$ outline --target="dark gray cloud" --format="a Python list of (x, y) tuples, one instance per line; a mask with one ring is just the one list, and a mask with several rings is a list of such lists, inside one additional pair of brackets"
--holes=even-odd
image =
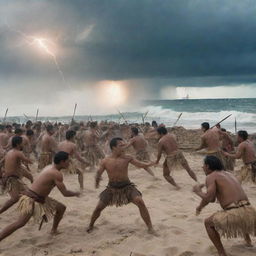
[(256, 55), (256, 6), (254, 0), (235, 1), (231, 0), (163, 0), (159, 1), (153, 0), (55, 0), (44, 1), (21, 0), (17, 1), (0, 1), (1, 26), (0, 31), (0, 73), (2, 77), (7, 79), (14, 76), (25, 81), (29, 80), (56, 79), (56, 83), (62, 84), (51, 59), (40, 56), (27, 45), (17, 43), (23, 38), (13, 30), (20, 30), (27, 34), (38, 35), (48, 35), (55, 39), (60, 47), (58, 58), (61, 66), (69, 82), (74, 86), (83, 81), (145, 79), (154, 87), (156, 85), (163, 86), (167, 84), (184, 85), (196, 85), (205, 86), (242, 83), (255, 83)]

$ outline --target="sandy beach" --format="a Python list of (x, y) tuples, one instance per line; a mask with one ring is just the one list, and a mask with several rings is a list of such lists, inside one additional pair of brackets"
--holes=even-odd
[[(38, 226), (31, 222), (0, 243), (0, 255), (5, 256), (21, 255), (36, 256), (46, 255), (65, 256), (166, 256), (185, 256), (196, 255), (200, 256), (217, 255), (216, 251), (207, 236), (203, 222), (205, 218), (221, 208), (217, 203), (210, 204), (203, 210), (200, 216), (195, 216), (195, 209), (199, 202), (199, 198), (191, 192), (194, 182), (184, 170), (175, 170), (174, 175), (177, 182), (182, 188), (179, 192), (165, 181), (162, 175), (161, 167), (155, 168), (155, 175), (160, 179), (155, 180), (142, 169), (130, 168), (130, 178), (142, 193), (145, 202), (148, 207), (154, 227), (159, 236), (149, 235), (136, 207), (131, 204), (120, 208), (108, 207), (96, 223), (95, 230), (89, 235), (86, 230), (92, 212), (98, 200), (98, 195), (105, 187), (107, 183), (107, 178), (105, 173), (99, 189), (94, 189), (94, 172), (85, 172), (85, 190), (80, 198), (65, 198), (55, 188), (49, 196), (66, 203), (67, 209), (59, 228), (60, 234), (54, 237), (49, 234), (51, 227), (52, 221), (43, 225), (42, 230), (38, 232)], [(249, 256), (255, 255), (256, 248), (245, 248), (242, 239), (233, 239), (229, 240), (223, 239), (224, 245), (230, 255)], [(203, 155), (192, 152), (185, 152), (185, 156), (198, 177), (200, 182), (204, 182), (205, 178), (202, 168)], [(18, 218), (15, 206), (0, 216), (1, 228)], [(251, 184), (245, 184), (244, 188), (248, 195), (252, 205), (256, 206), (256, 186)], [(78, 189), (77, 176), (65, 175), (64, 180), (67, 187), (74, 190)], [(1, 205), (8, 197), (6, 195), (0, 197)], [(236, 162), (236, 171), (241, 165), (241, 161)], [(252, 238), (255, 244), (256, 239)], [(33, 169), (35, 174), (35, 165)]]

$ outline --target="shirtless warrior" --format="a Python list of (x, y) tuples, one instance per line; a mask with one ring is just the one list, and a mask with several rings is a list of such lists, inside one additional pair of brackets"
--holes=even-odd
[(22, 178), (25, 177), (31, 181), (32, 184), (33, 178), (30, 172), (23, 168), (21, 168), (21, 163), (30, 164), (33, 162), (23, 154), (22, 149), (22, 137), (18, 136), (14, 136), (12, 139), (12, 149), (8, 151), (5, 157), (4, 165), (3, 182), (3, 190), (9, 194), (11, 198), (7, 201), (5, 203), (0, 210), (0, 214), (7, 210), (19, 200), (20, 194), (23, 191), (28, 187), (23, 183)]
[(89, 161), (91, 168), (91, 169), (98, 165), (99, 161), (99, 160), (104, 158), (104, 154), (102, 150), (100, 148), (98, 144), (99, 138), (100, 138), (97, 132), (97, 122), (91, 122), (90, 125), (90, 129), (86, 131), (85, 131), (84, 135), (85, 147), (85, 151), (83, 154), (84, 157)]
[(218, 157), (221, 161), (224, 167), (225, 170), (226, 168), (225, 159), (221, 149), (221, 146), (219, 129), (210, 129), (210, 126), (208, 122), (205, 122), (201, 124), (201, 130), (202, 130), (204, 134), (201, 137), (201, 144), (196, 150), (206, 149), (206, 155), (212, 155)]
[[(136, 153), (136, 158), (137, 160), (146, 162), (150, 161), (150, 157), (147, 149), (148, 145), (148, 142), (147, 142), (142, 134), (139, 134), (139, 132), (138, 128), (135, 127), (131, 128), (132, 136), (132, 137), (129, 142), (125, 147), (126, 148), (133, 146), (134, 149)], [(154, 176), (154, 175), (153, 171), (149, 168), (145, 168), (145, 169), (150, 175)]]
[(191, 169), (188, 164), (188, 163), (183, 154), (179, 149), (174, 135), (168, 133), (167, 129), (164, 127), (160, 127), (157, 129), (158, 135), (159, 133), (160, 139), (158, 145), (158, 155), (155, 164), (158, 164), (161, 158), (163, 152), (166, 154), (166, 158), (163, 164), (163, 175), (164, 177), (167, 181), (178, 189), (180, 189), (180, 188), (174, 180), (172, 176), (170, 176), (171, 171), (178, 165), (181, 165), (187, 172), (193, 180), (197, 181), (197, 178), (195, 174)]
[(54, 138), (53, 137), (54, 133), (54, 129), (53, 125), (49, 124), (46, 127), (46, 133), (42, 136), (41, 143), (41, 150), (38, 163), (38, 169), (40, 170), (44, 168), (46, 166), (51, 164), (52, 162), (53, 156), (57, 149), (57, 144)]
[(125, 155), (124, 150), (125, 144), (121, 138), (113, 138), (110, 142), (110, 147), (112, 151), (112, 154), (102, 160), (100, 167), (96, 175), (96, 181), (95, 185), (97, 189), (98, 187), (103, 173), (106, 169), (108, 175), (109, 181), (107, 188), (100, 194), (100, 199), (97, 206), (92, 215), (89, 227), (88, 226), (87, 232), (91, 232), (93, 229), (95, 221), (98, 219), (103, 209), (108, 206), (116, 205), (118, 207), (132, 202), (139, 208), (141, 216), (147, 226), (150, 233), (154, 232), (151, 222), (150, 216), (142, 198), (142, 194), (129, 179), (128, 174), (128, 166), (130, 163), (139, 168), (145, 168), (149, 167), (153, 165), (152, 163), (143, 163), (128, 155)]
[(63, 196), (68, 197), (78, 196), (81, 194), (77, 192), (68, 191), (63, 182), (63, 176), (61, 172), (62, 168), (67, 168), (69, 163), (68, 154), (65, 152), (58, 152), (54, 158), (54, 164), (46, 167), (39, 175), (35, 180), (31, 186), (30, 189), (24, 192), (18, 203), (18, 209), (20, 216), (18, 220), (3, 229), (0, 234), (0, 241), (7, 237), (18, 229), (23, 227), (29, 220), (32, 216), (37, 223), (41, 223), (39, 229), (44, 221), (48, 221), (49, 217), (54, 217), (53, 224), (51, 232), (53, 235), (58, 234), (57, 228), (61, 220), (66, 209), (65, 205), (53, 199), (48, 196), (54, 187), (56, 186), (62, 194)]
[(83, 180), (83, 173), (82, 171), (77, 165), (74, 158), (75, 158), (79, 161), (85, 165), (89, 165), (88, 162), (83, 159), (77, 149), (77, 147), (75, 143), (74, 143), (76, 132), (72, 130), (68, 130), (66, 133), (66, 140), (60, 143), (59, 142), (58, 149), (59, 151), (63, 151), (68, 153), (70, 157), (70, 163), (68, 168), (68, 172), (77, 174), (78, 176), (78, 180), (80, 187), (81, 191), (84, 187)]
[(256, 184), (256, 154), (253, 142), (248, 139), (248, 135), (247, 131), (246, 131), (240, 130), (242, 131), (238, 131), (237, 138), (239, 145), (235, 154), (231, 154), (227, 152), (224, 152), (224, 156), (225, 155), (234, 159), (237, 159), (242, 158), (244, 165), (241, 169), (239, 175), (238, 180), (239, 178), (240, 182), (245, 181), (252, 181)]
[(256, 223), (256, 210), (251, 206), (246, 194), (237, 179), (230, 173), (223, 170), (223, 166), (220, 160), (214, 156), (205, 156), (203, 169), (206, 175), (206, 183), (207, 193), (201, 192), (204, 185), (198, 185), (194, 186), (193, 191), (202, 199), (200, 204), (196, 209), (196, 214), (199, 215), (203, 208), (210, 203), (215, 202), (217, 198), (220, 205), (223, 210), (217, 212), (205, 220), (205, 227), (209, 237), (216, 248), (219, 256), (227, 256), (227, 254), (220, 239), (220, 235), (229, 238), (240, 236), (244, 238), (247, 246), (252, 246), (251, 243), (250, 235), (256, 235), (255, 231)]

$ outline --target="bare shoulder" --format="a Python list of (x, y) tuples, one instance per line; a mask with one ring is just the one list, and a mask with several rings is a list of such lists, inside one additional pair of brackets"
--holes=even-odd
[(239, 148), (240, 150), (245, 148), (246, 147), (246, 143), (245, 142), (241, 142), (238, 146), (238, 150)]
[(136, 141), (136, 137), (134, 137), (130, 139), (130, 143), (134, 143), (132, 142)]
[(173, 138), (171, 139), (176, 140), (176, 135), (174, 134), (169, 133), (170, 138)]
[(134, 159), (134, 157), (132, 155), (126, 154), (123, 156), (122, 157), (122, 158), (128, 161), (130, 161)]
[(100, 165), (102, 166), (106, 166), (104, 165), (111, 161), (111, 156), (106, 156), (105, 158), (101, 160)]
[(21, 151), (17, 151), (19, 150), (15, 151), (14, 152), (17, 157), (24, 157), (24, 153)]
[(217, 179), (219, 174), (216, 172), (212, 172), (212, 173), (206, 176), (206, 183), (209, 184), (213, 182)]
[(47, 176), (50, 176), (54, 179), (62, 179), (63, 177), (63, 173), (62, 175), (61, 171), (58, 170), (52, 166), (47, 167), (49, 168), (45, 167), (48, 169), (45, 169), (45, 174), (46, 172)]
[(158, 142), (159, 145), (162, 145), (164, 141), (164, 138), (160, 138), (160, 140)]

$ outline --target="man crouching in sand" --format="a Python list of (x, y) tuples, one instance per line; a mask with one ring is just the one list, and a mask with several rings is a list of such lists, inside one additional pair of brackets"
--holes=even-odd
[(66, 209), (65, 205), (53, 199), (48, 196), (56, 184), (56, 186), (65, 197), (79, 196), (81, 194), (78, 192), (74, 192), (67, 190), (63, 182), (63, 176), (60, 170), (68, 167), (69, 161), (68, 157), (68, 153), (60, 151), (55, 155), (54, 160), (54, 164), (46, 167), (35, 180), (31, 186), (31, 188), (26, 191), (24, 191), (18, 203), (18, 211), (20, 212), (20, 216), (18, 220), (4, 228), (0, 234), (0, 241), (8, 236), (18, 229), (24, 226), (29, 220), (32, 216), (39, 224), (41, 222), (39, 229), (44, 221), (48, 221), (49, 218), (54, 216), (53, 224), (51, 232), (53, 235), (58, 234), (57, 229), (58, 225), (61, 220)]
[(116, 207), (124, 205), (132, 202), (139, 208), (141, 216), (148, 228), (148, 233), (155, 233), (153, 229), (149, 213), (143, 201), (141, 192), (138, 190), (134, 184), (130, 182), (128, 175), (128, 167), (130, 163), (139, 168), (145, 168), (155, 165), (152, 163), (147, 163), (141, 162), (137, 160), (131, 156), (124, 154), (125, 144), (121, 138), (113, 138), (110, 142), (110, 146), (112, 153), (111, 155), (102, 160), (101, 165), (96, 175), (96, 181), (95, 185), (98, 189), (101, 176), (106, 169), (108, 175), (109, 181), (107, 188), (100, 194), (100, 199), (97, 206), (92, 215), (89, 227), (88, 226), (87, 232), (91, 232), (93, 229), (95, 221), (98, 219), (103, 209), (108, 206), (116, 205)]
[(204, 164), (203, 168), (206, 175), (206, 182), (207, 192), (203, 193), (201, 190), (204, 185), (198, 185), (194, 186), (193, 190), (202, 200), (196, 210), (197, 216), (203, 208), (211, 202), (215, 202), (216, 198), (219, 202), (223, 210), (217, 212), (205, 220), (205, 225), (207, 233), (217, 250), (219, 256), (227, 256), (219, 235), (229, 238), (240, 236), (244, 238), (247, 246), (252, 246), (251, 242), (250, 235), (256, 235), (256, 211), (251, 205), (243, 189), (237, 179), (230, 173), (223, 171), (223, 166), (220, 160), (214, 156), (207, 156), (204, 160)]

